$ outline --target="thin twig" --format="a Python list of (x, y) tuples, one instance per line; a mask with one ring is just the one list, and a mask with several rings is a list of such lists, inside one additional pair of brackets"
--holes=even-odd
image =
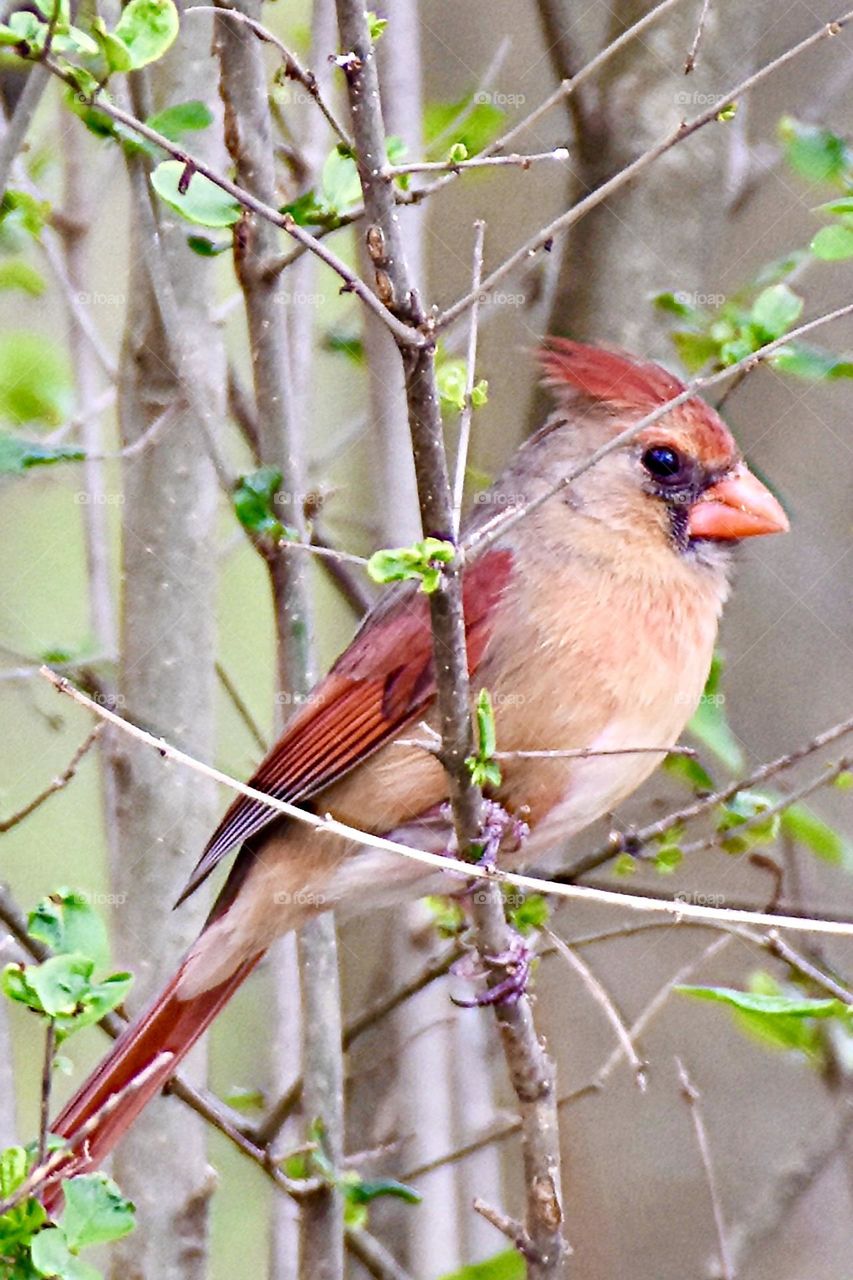
[[(467, 352), (466, 385), (462, 411), (460, 415), (453, 495), (453, 525), (455, 535), (458, 539), (461, 520), (473, 408), (472, 392), (474, 384), (478, 336), (479, 296), (471, 311)], [(484, 242), (486, 226), (485, 221), (479, 220), (474, 225), (475, 233), (472, 272), (472, 289), (477, 292), (482, 277)]]
[[(312, 252), (342, 279), (346, 291), (353, 293), (387, 325), (399, 342), (415, 347), (423, 346), (427, 340), (421, 333), (398, 320), (361, 279), (342, 259), (293, 219), (289, 213), (284, 213), (258, 199), (227, 177), (219, 173), (199, 157), (192, 154), (114, 103), (102, 97), (99, 88), (85, 98), (89, 104), (110, 118), (143, 137), (185, 165), (189, 172), (201, 174), (235, 199), (240, 205), (282, 229), (306, 249)], [(48, 58), (43, 63), (55, 76), (79, 92), (73, 74)]]
[[(700, 966), (730, 945), (732, 937), (726, 936), (715, 940), (697, 956), (685, 964), (663, 985), (629, 1028), (628, 1033), (633, 1044), (665, 1005), (674, 987), (686, 981)], [(513, 1118), (447, 1153), (406, 1171), (403, 1176), (405, 1181), (411, 1182), (448, 1165), (468, 1158), (494, 1143), (503, 1141), (517, 1133), (520, 1128), (519, 1119)], [(615, 1068), (623, 1060), (623, 1047), (620, 1041), (587, 1083), (560, 1097), (557, 1104), (560, 1109), (601, 1090)]]
[(634, 1071), (636, 1082), (641, 1091), (645, 1090), (647, 1082), (646, 1065), (640, 1058), (634, 1046), (632, 1038), (612, 998), (604, 986), (591, 969), (574, 951), (566, 942), (551, 930), (546, 928), (544, 932), (558, 952), (580, 978), (586, 988), (601, 1008), (612, 1027), (621, 1046), (623, 1053)]
[(261, 752), (266, 752), (269, 745), (263, 735), (249, 708), (223, 664), (218, 659), (215, 664), (216, 675), (243, 723), (248, 730), (256, 745)]
[(13, 163), (24, 142), (26, 135), (50, 78), (43, 68), (33, 67), (27, 76), (22, 90), (10, 119), (6, 123), (0, 147), (0, 196), (5, 196)]
[[(415, 995), (449, 972), (453, 964), (466, 953), (461, 943), (455, 943), (443, 953), (428, 962), (412, 979), (379, 998), (344, 1026), (342, 1037), (342, 1048), (345, 1053), (356, 1040)], [(300, 1076), (270, 1108), (266, 1116), (249, 1132), (253, 1140), (260, 1146), (268, 1145), (275, 1138), (301, 1098), (303, 1082)]]
[(56, 1025), (54, 1019), (49, 1019), (46, 1028), (41, 1083), (39, 1129), (36, 1165), (43, 1164), (46, 1156), (49, 1127), (50, 1109), (56, 1042)]
[(598, 867), (621, 852), (641, 849), (670, 830), (714, 810), (718, 805), (725, 804), (740, 792), (759, 786), (820, 750), (853, 732), (853, 717), (850, 717), (815, 736), (804, 745), (756, 768), (751, 774), (709, 795), (702, 797), (650, 824), (626, 833), (612, 833), (605, 845), (578, 860), (563, 874), (567, 878), (574, 878)]
[(446, 855), (413, 848), (339, 822), (330, 815), (321, 816), (279, 799), (244, 783), (178, 749), (161, 737), (151, 734), (90, 699), (63, 677), (43, 665), (39, 674), (56, 688), (101, 718), (117, 726), (132, 737), (147, 744), (165, 758), (184, 765), (279, 814), (295, 819), (309, 826), (366, 846), (391, 852), (436, 869), (456, 873), (468, 879), (504, 883), (547, 895), (619, 906), (632, 911), (662, 911), (681, 920), (703, 920), (722, 923), (751, 924), (848, 937), (853, 937), (853, 922), (815, 917), (793, 917), (648, 897), (551, 881), (494, 868), (488, 870)]
[(76, 750), (65, 769), (53, 779), (51, 783), (40, 792), (20, 810), (5, 819), (0, 819), (0, 834), (6, 833), (30, 816), (34, 812), (48, 799), (66, 786), (74, 777), (81, 762), (100, 735), (103, 726), (99, 724), (95, 726)]
[(389, 181), (408, 174), (461, 172), (467, 170), (500, 167), (517, 167), (527, 171), (534, 163), (545, 161), (567, 161), (570, 155), (568, 148), (560, 146), (543, 152), (525, 154), (515, 153), (504, 155), (485, 156), (480, 154), (471, 158), (457, 161), (421, 161), (397, 165), (385, 165), (382, 176)]
[(506, 534), (515, 525), (572, 484), (577, 479), (611, 453), (626, 446), (648, 427), (703, 391), (744, 369), (752, 370), (788, 344), (822, 326), (853, 314), (853, 303), (849, 303), (812, 319), (765, 345), (736, 363), (718, 371), (692, 380), (681, 392), (642, 417), (596, 450), (556, 483), (523, 505), (509, 507), (476, 529), (463, 545), (467, 555), (475, 549), (484, 549)]
[(702, 0), (702, 5), (694, 37), (684, 65), (684, 74), (688, 75), (694, 70), (700, 45), (702, 40), (711, 0)]
[(532, 1244), (526, 1231), (521, 1223), (489, 1205), (478, 1197), (473, 1200), (473, 1209), (509, 1240), (515, 1249), (524, 1257), (529, 1259), (533, 1250)]
[[(481, 294), (491, 292), (518, 267), (529, 263), (531, 257), (633, 179), (673, 147), (719, 118), (720, 113), (792, 60), (818, 43), (837, 34), (853, 20), (853, 9), (832, 22), (822, 24), (820, 28), (770, 61), (715, 100), (713, 105), (689, 121), (684, 121), (622, 169), (531, 237), (485, 278), (480, 289)], [(442, 312), (435, 322), (437, 331), (445, 328), (471, 307), (476, 293), (470, 292)]]
[(275, 47), (282, 59), (285, 75), (301, 84), (314, 100), (333, 131), (347, 148), (351, 150), (353, 145), (346, 131), (320, 93), (316, 77), (312, 71), (302, 66), (297, 57), (277, 36), (255, 19), (225, 3), (221, 3), (214, 5), (192, 5), (184, 10), (185, 15), (193, 13), (213, 13), (219, 15), (225, 15), (251, 29), (258, 39)]
[(700, 1095), (681, 1059), (675, 1058), (682, 1095), (689, 1109), (697, 1144), (709, 1191), (717, 1236), (723, 1280), (735, 1280), (735, 1272), (728, 1240), (719, 1187), (716, 1176), (710, 1145), (702, 1111)]

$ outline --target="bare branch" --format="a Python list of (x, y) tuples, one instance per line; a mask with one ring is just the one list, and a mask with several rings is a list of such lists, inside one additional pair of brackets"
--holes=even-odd
[(557, 951), (576, 973), (596, 1002), (602, 1009), (607, 1019), (613, 1028), (626, 1058), (634, 1071), (637, 1084), (642, 1092), (646, 1087), (646, 1066), (637, 1053), (631, 1036), (609, 993), (587, 964), (583, 961), (565, 941), (548, 928), (543, 931), (551, 941)]
[[(458, 538), (461, 520), (473, 408), (472, 392), (474, 384), (478, 337), (479, 295), (471, 311), (467, 353), (467, 370), (464, 403), (460, 417), (453, 494), (454, 535)], [(475, 234), (472, 273), (472, 289), (477, 292), (482, 276), (484, 240), (486, 227), (484, 221), (477, 221), (474, 226)]]
[(815, 917), (786, 916), (648, 897), (546, 880), (531, 876), (478, 866), (441, 854), (415, 849), (349, 826), (331, 817), (314, 814), (243, 783), (181, 751), (161, 737), (151, 734), (96, 703), (78, 690), (64, 677), (43, 666), (39, 674), (56, 688), (98, 716), (151, 747), (161, 755), (216, 781), (280, 814), (363, 845), (392, 852), (436, 869), (451, 871), (472, 880), (509, 884), (535, 892), (562, 898), (584, 900), (622, 907), (632, 911), (662, 911), (679, 919), (765, 926), (853, 938), (853, 922)]
[(421, 161), (397, 165), (386, 165), (383, 170), (383, 176), (389, 181), (404, 175), (422, 173), (458, 173), (473, 169), (505, 167), (515, 167), (526, 170), (536, 163), (542, 161), (565, 161), (569, 159), (569, 150), (565, 147), (557, 147), (547, 151), (536, 153), (487, 156), (480, 154), (469, 159), (454, 161)]
[(681, 1059), (675, 1058), (683, 1098), (688, 1106), (709, 1191), (717, 1234), (722, 1274), (723, 1280), (735, 1280), (735, 1274), (718, 1185), (706, 1127), (700, 1103), (700, 1094), (691, 1079)]
[(184, 14), (199, 13), (214, 13), (221, 16), (225, 15), (249, 28), (263, 42), (268, 43), (275, 47), (282, 59), (285, 75), (301, 84), (314, 100), (333, 131), (347, 148), (352, 149), (352, 143), (346, 131), (323, 98), (318, 86), (316, 77), (312, 71), (303, 67), (294, 53), (286, 47), (277, 36), (255, 19), (225, 3), (219, 3), (215, 5), (194, 5), (184, 9)]
[(824, 325), (853, 314), (853, 302), (812, 319), (765, 345), (736, 363), (710, 374), (694, 379), (685, 386), (684, 390), (638, 420), (603, 445), (554, 485), (523, 506), (509, 507), (479, 527), (464, 545), (465, 551), (489, 546), (516, 524), (573, 483), (578, 478), (611, 453), (627, 445), (648, 427), (697, 394), (744, 370), (750, 371), (788, 344)]
[(65, 769), (46, 787), (21, 809), (7, 818), (0, 820), (0, 834), (6, 833), (30, 816), (34, 812), (48, 799), (66, 786), (73, 779), (82, 760), (98, 738), (103, 727), (97, 724), (77, 749)]
[(702, 5), (696, 31), (684, 65), (684, 74), (688, 75), (694, 70), (700, 45), (703, 37), (705, 25), (710, 5), (710, 0), (702, 0)]
[(853, 732), (853, 716), (817, 735), (804, 745), (756, 768), (751, 774), (709, 795), (704, 796), (652, 823), (629, 833), (613, 833), (605, 845), (578, 860), (563, 874), (566, 878), (573, 879), (603, 864), (618, 853), (642, 848), (674, 827), (713, 811), (718, 805), (726, 803), (741, 791), (757, 787), (818, 751)]
[[(527, 265), (534, 254), (625, 185), (633, 180), (658, 158), (696, 132), (719, 118), (720, 113), (790, 61), (823, 40), (837, 35), (853, 18), (853, 11), (849, 11), (837, 20), (824, 24), (810, 35), (767, 63), (719, 98), (715, 98), (715, 104), (689, 121), (683, 121), (671, 132), (560, 216), (550, 222), (515, 251), (481, 283), (480, 294), (491, 292), (519, 266)], [(440, 314), (435, 323), (438, 330), (445, 328), (471, 307), (475, 294), (471, 291)]]

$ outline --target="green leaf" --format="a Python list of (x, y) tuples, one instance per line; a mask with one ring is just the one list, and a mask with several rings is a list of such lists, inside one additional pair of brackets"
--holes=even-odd
[(319, 200), (312, 189), (302, 195), (296, 200), (282, 207), (280, 212), (289, 214), (298, 225), (336, 225), (339, 219), (336, 211), (331, 209), (323, 202)]
[(133, 67), (133, 59), (130, 51), (123, 41), (108, 30), (102, 18), (96, 16), (92, 23), (92, 30), (95, 40), (110, 71), (121, 72), (130, 71)]
[(124, 973), (114, 974), (100, 982), (93, 982), (94, 963), (89, 957), (77, 954), (52, 956), (38, 965), (7, 964), (0, 977), (0, 985), (7, 997), (53, 1019), (56, 1025), (58, 1038), (62, 1040), (73, 1032), (96, 1022), (122, 1002), (132, 983), (131, 975)]
[(330, 329), (325, 335), (323, 342), (324, 349), (344, 355), (355, 364), (362, 366), (365, 362), (365, 355), (364, 346), (359, 333), (351, 330), (335, 329)]
[[(70, 954), (51, 957), (37, 965), (28, 965), (23, 968), (13, 965), (7, 966), (4, 975), (9, 974), (12, 985), (11, 997), (50, 1017), (74, 1014), (85, 993), (89, 990), (95, 963), (86, 956)], [(18, 985), (18, 980), (12, 974), (19, 974), (23, 985)]]
[(63, 1231), (57, 1227), (50, 1227), (38, 1233), (32, 1241), (31, 1252), (32, 1263), (40, 1275), (47, 1277), (57, 1277), (61, 1280), (102, 1280), (101, 1273), (75, 1256), (70, 1250)]
[(842, 224), (837, 224), (821, 228), (811, 242), (810, 249), (817, 258), (828, 261), (845, 260), (853, 256), (853, 227)]
[(226, 241), (217, 243), (204, 236), (188, 235), (187, 240), (188, 247), (199, 256), (211, 258), (232, 249), (232, 241)]
[(50, 213), (51, 207), (49, 202), (35, 197), (26, 192), (7, 189), (0, 202), (0, 228), (3, 246), (13, 249), (21, 248), (29, 239), (38, 239)]
[(324, 164), (321, 177), (321, 191), (326, 212), (331, 211), (341, 214), (360, 202), (362, 198), (362, 190), (355, 161), (351, 155), (337, 147), (331, 151)]
[(360, 1205), (368, 1204), (377, 1198), (388, 1197), (399, 1199), (411, 1204), (419, 1204), (423, 1197), (413, 1188), (392, 1178), (381, 1178), (365, 1180), (355, 1171), (349, 1171), (340, 1181), (344, 1196), (349, 1202)]
[(63, 1183), (65, 1206), (59, 1221), (70, 1248), (75, 1250), (91, 1245), (115, 1241), (128, 1234), (134, 1228), (134, 1206), (122, 1193), (114, 1181), (100, 1172), (70, 1178)]
[(482, 756), (493, 756), (496, 749), (496, 731), (493, 706), (489, 692), (485, 687), (479, 691), (476, 708), (476, 718), (478, 733), (479, 750)]
[[(764, 821), (754, 821), (772, 805), (772, 797), (748, 790), (742, 790), (720, 808), (716, 831), (730, 833), (721, 843), (721, 847), (730, 854), (741, 854), (756, 846), (770, 842), (777, 837), (780, 826), (779, 814), (772, 815)], [(746, 822), (752, 823), (747, 829), (741, 829)]]
[(454, 164), (460, 163), (468, 159), (468, 152), (467, 148), (463, 142), (455, 142), (449, 149), (447, 156), (448, 162)]
[(240, 203), (202, 174), (193, 173), (186, 188), (186, 167), (181, 161), (167, 160), (158, 165), (151, 175), (151, 182), (158, 195), (188, 221), (200, 225), (215, 228), (231, 227), (241, 217)]
[(473, 385), (471, 392), (471, 402), (472, 408), (478, 408), (484, 406), (488, 401), (488, 380), (482, 379)]
[(48, 339), (26, 331), (8, 331), (0, 337), (0, 417), (15, 423), (39, 422), (55, 427), (65, 420), (71, 411), (73, 400), (73, 385), (67, 359), (59, 347)]
[(728, 122), (735, 118), (738, 108), (737, 102), (730, 102), (718, 111), (716, 119), (721, 122)]
[(5, 1199), (12, 1195), (24, 1181), (28, 1170), (28, 1158), (25, 1149), (19, 1146), (13, 1146), (4, 1150), (0, 1154), (0, 1199)]
[(124, 9), (112, 34), (125, 45), (130, 55), (132, 68), (137, 69), (157, 60), (164, 55), (176, 38), (179, 30), (179, 19), (177, 10), (172, 0), (132, 0)]
[(436, 367), (436, 379), (440, 398), (443, 408), (460, 412), (464, 409), (468, 374), (467, 363), (464, 359), (452, 359), (439, 362)]
[(450, 133), (452, 141), (461, 143), (465, 146), (468, 156), (474, 156), (485, 148), (497, 135), (502, 125), (505, 113), (500, 107), (487, 100), (491, 96), (479, 92), (476, 103), (472, 94), (458, 101), (433, 103), (427, 106), (424, 117), (424, 132), (428, 147), (440, 144)]
[(619, 877), (624, 877), (635, 874), (637, 869), (637, 859), (628, 853), (621, 853), (615, 861), (613, 867), (614, 874)]
[[(510, 902), (507, 907), (507, 916), (512, 926), (523, 935), (538, 931), (546, 926), (550, 918), (550, 907), (546, 898), (540, 894), (533, 893), (523, 897), (521, 901), (515, 905)], [(514, 901), (517, 894), (513, 893), (512, 897)]]
[(654, 865), (659, 874), (664, 875), (673, 874), (683, 860), (683, 854), (681, 848), (673, 844), (664, 844), (656, 854), (653, 860)]
[(815, 381), (853, 377), (853, 359), (838, 356), (821, 348), (800, 342), (795, 342), (778, 350), (771, 360), (772, 366), (783, 372), (803, 379)]
[(686, 370), (690, 373), (696, 373), (700, 370), (711, 360), (715, 359), (718, 354), (718, 343), (712, 338), (704, 334), (693, 333), (688, 331), (675, 331), (672, 335), (672, 340), (680, 359)]
[(192, 100), (173, 105), (150, 117), (146, 122), (150, 127), (171, 141), (177, 142), (188, 133), (207, 129), (213, 122), (213, 115), (206, 103), (199, 100)]
[(374, 581), (381, 583), (419, 579), (423, 593), (432, 594), (441, 584), (441, 566), (452, 561), (456, 553), (452, 542), (429, 537), (409, 547), (379, 550), (371, 556), (367, 566), (367, 572)]
[(39, 272), (23, 259), (5, 259), (0, 262), (0, 290), (11, 290), (16, 289), (35, 297), (41, 296), (44, 292), (46, 287), (44, 279)]
[(853, 847), (849, 841), (832, 827), (821, 819), (809, 808), (803, 804), (794, 804), (784, 811), (781, 816), (781, 829), (789, 836), (806, 847), (820, 859), (836, 865), (846, 863), (853, 865)]
[(82, 461), (85, 457), (84, 451), (75, 446), (44, 446), (36, 442), (22, 440), (6, 435), (0, 435), (0, 474), (22, 474), (31, 467), (51, 464), (64, 461)]
[(479, 1263), (475, 1263), (441, 1277), (441, 1280), (524, 1280), (527, 1273), (526, 1265), (520, 1254), (514, 1250), (507, 1250)]
[(778, 130), (784, 149), (786, 160), (794, 171), (810, 182), (842, 182), (848, 175), (851, 159), (847, 144), (843, 138), (819, 126), (804, 123), (785, 115), (779, 122)]
[(287, 531), (276, 513), (275, 505), (282, 478), (281, 472), (272, 467), (262, 467), (255, 471), (240, 477), (235, 487), (233, 498), (235, 512), (240, 522), (252, 535), (266, 537), (278, 540), (285, 536)]
[(662, 767), (666, 772), (684, 783), (697, 793), (708, 793), (714, 790), (714, 783), (712, 778), (696, 757), (679, 754), (668, 754), (665, 759)]
[(705, 313), (700, 309), (684, 301), (682, 297), (672, 292), (664, 292), (654, 296), (652, 300), (655, 307), (665, 313), (672, 314), (696, 324), (701, 323), (705, 318)]
[(746, 991), (731, 988), (694, 985), (677, 985), (674, 990), (689, 997), (723, 1004), (739, 1010), (771, 1017), (781, 1016), (803, 1018), (811, 1017), (848, 1019), (850, 1011), (844, 1003), (832, 997), (815, 998)]
[(716, 654), (713, 659), (707, 683), (699, 706), (689, 723), (688, 729), (692, 736), (711, 751), (718, 760), (733, 772), (739, 771), (744, 766), (744, 758), (741, 746), (730, 727), (725, 714), (725, 696), (721, 689), (723, 662), (721, 655)]
[(770, 340), (780, 337), (791, 328), (801, 314), (804, 304), (802, 298), (797, 295), (784, 282), (767, 287), (758, 295), (751, 309), (750, 318), (753, 324), (760, 329), (763, 340)]
[(378, 17), (374, 11), (367, 11), (366, 15), (368, 22), (369, 35), (371, 42), (375, 44), (381, 37), (385, 30), (388, 24), (388, 20)]
[(57, 954), (79, 953), (92, 959), (97, 967), (109, 963), (109, 947), (106, 928), (101, 918), (83, 894), (64, 888), (40, 901), (29, 915), (28, 930), (30, 936), (43, 943)]

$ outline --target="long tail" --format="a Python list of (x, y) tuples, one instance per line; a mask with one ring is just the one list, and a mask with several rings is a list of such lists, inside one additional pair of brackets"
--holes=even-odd
[[(184, 1000), (176, 994), (186, 961), (147, 1009), (136, 1018), (118, 1038), (109, 1054), (88, 1078), (50, 1126), (52, 1132), (66, 1139), (69, 1145), (58, 1169), (63, 1178), (101, 1164), (152, 1097), (162, 1089), (187, 1053), (260, 960), (263, 952), (256, 954), (219, 985)], [(61, 1197), (61, 1184), (57, 1179), (46, 1186), (43, 1201), (49, 1212)]]

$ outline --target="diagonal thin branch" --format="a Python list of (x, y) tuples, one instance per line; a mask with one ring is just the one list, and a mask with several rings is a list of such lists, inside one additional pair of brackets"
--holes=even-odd
[(170, 759), (222, 784), (275, 812), (362, 845), (391, 852), (436, 869), (453, 872), (471, 880), (508, 884), (551, 896), (615, 905), (634, 911), (662, 911), (680, 920), (695, 920), (748, 925), (755, 924), (804, 932), (853, 937), (853, 921), (779, 915), (642, 896), (545, 880), (537, 877), (477, 866), (446, 855), (420, 850), (360, 830), (338, 821), (329, 815), (321, 816), (284, 801), (237, 780), (220, 770), (202, 762), (93, 701), (48, 667), (42, 666), (39, 674), (62, 693), (131, 736), (155, 749), (163, 758)]
[(700, 1095), (681, 1059), (675, 1058), (682, 1095), (688, 1107), (709, 1191), (717, 1235), (722, 1275), (723, 1280), (735, 1280), (735, 1271), (722, 1208), (721, 1197), (702, 1109)]

